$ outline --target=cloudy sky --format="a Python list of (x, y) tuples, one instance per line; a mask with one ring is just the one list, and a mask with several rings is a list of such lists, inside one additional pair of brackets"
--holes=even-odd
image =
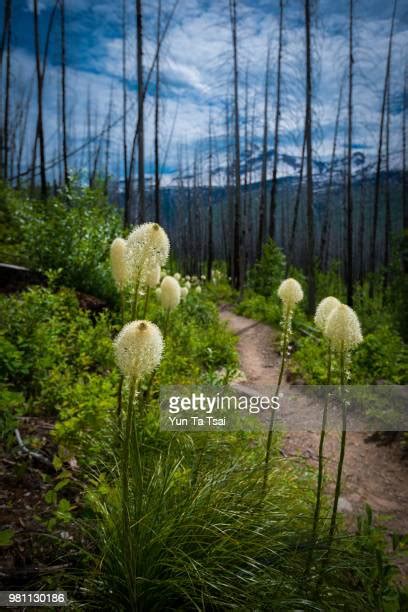
[[(164, 176), (176, 171), (181, 155), (192, 160), (195, 151), (206, 151), (210, 112), (214, 124), (213, 131), (220, 157), (224, 149), (226, 102), (231, 92), (231, 34), (229, 20), (228, 0), (179, 0), (163, 47), (162, 70), (161, 145)], [(70, 150), (85, 142), (87, 102), (89, 97), (95, 132), (103, 128), (112, 91), (114, 119), (121, 116), (122, 3), (109, 0), (65, 0), (66, 14)], [(355, 113), (354, 147), (371, 155), (378, 137), (379, 115), (392, 8), (391, 0), (355, 0)], [(315, 4), (313, 28), (314, 78), (314, 150), (317, 158), (326, 159), (330, 155), (339, 90), (347, 64), (348, 0), (322, 0)], [(255, 108), (254, 137), (260, 142), (262, 131), (263, 88), (267, 47), (271, 45), (271, 83), (270, 124), (272, 129), (274, 111), (279, 2), (268, 0), (238, 0), (238, 23), (241, 115), (245, 105), (244, 84), (248, 79), (250, 113)], [(284, 19), (282, 145), (286, 153), (299, 155), (304, 113), (304, 27), (302, 0), (285, 0)], [(34, 73), (32, 0), (13, 0), (13, 77), (16, 83), (14, 104), (23, 96), (35, 96)], [(391, 108), (391, 143), (395, 159), (399, 158), (403, 77), (408, 38), (408, 5), (400, 0), (397, 12), (393, 57)], [(56, 20), (51, 42), (45, 89), (47, 158), (54, 158), (58, 145), (59, 24)], [(129, 105), (134, 102), (136, 89), (135, 72), (135, 25), (134, 2), (127, 1), (128, 31), (127, 58)], [(145, 37), (145, 67), (147, 72), (153, 56), (157, 9), (157, 0), (144, 1)], [(152, 84), (146, 98), (147, 120), (146, 150), (147, 172), (151, 171), (153, 154), (153, 113), (154, 89)], [(122, 173), (120, 121), (112, 132), (112, 172)], [(42, 44), (45, 37), (54, 0), (39, 0)], [(136, 113), (132, 107), (128, 117), (129, 141), (136, 121)], [(163, 1), (164, 23), (172, 5), (172, 1)], [(76, 155), (75, 165), (86, 165), (86, 155)], [(29, 125), (34, 123), (35, 109), (33, 104)]]

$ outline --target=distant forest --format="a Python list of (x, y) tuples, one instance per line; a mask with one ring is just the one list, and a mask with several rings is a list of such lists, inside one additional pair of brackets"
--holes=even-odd
[[(355, 13), (358, 0), (348, 0), (346, 69), (333, 105), (336, 111), (330, 159), (322, 160), (316, 153), (318, 117), (314, 105), (315, 78), (319, 68), (314, 46), (314, 34), (318, 21), (319, 5), (311, 0), (301, 1), (304, 41), (304, 61), (297, 74), (298, 88), (304, 92), (300, 114), (298, 155), (286, 152), (280, 116), (286, 101), (281, 79), (287, 59), (285, 37), (288, 2), (280, 0), (278, 29), (270, 34), (275, 44), (265, 47), (265, 74), (261, 117), (254, 102), (245, 67), (240, 57), (240, 3), (235, 0), (227, 2), (230, 33), (229, 81), (226, 87), (223, 148), (215, 136), (211, 108), (202, 110), (208, 114), (208, 132), (202, 145), (194, 155), (179, 146), (178, 167), (165, 181), (161, 170), (173, 141), (162, 139), (162, 82), (165, 66), (164, 46), (177, 11), (182, 10), (177, 0), (169, 8), (159, 0), (153, 8), (122, 0), (121, 9), (122, 64), (118, 68), (118, 90), (111, 90), (103, 123), (96, 115), (96, 102), (89, 89), (83, 143), (73, 146), (69, 133), (74, 124), (71, 83), (68, 97), (67, 74), (70, 52), (67, 33), (68, 0), (55, 0), (48, 11), (42, 11), (38, 0), (32, 1), (32, 24), (36, 70), (24, 87), (16, 75), (13, 55), (17, 12), (14, 0), (5, 0), (0, 43), (0, 176), (13, 188), (26, 190), (43, 201), (69, 187), (71, 181), (103, 186), (111, 201), (122, 209), (124, 227), (154, 219), (168, 228), (175, 246), (175, 253), (186, 270), (210, 273), (215, 259), (225, 260), (235, 289), (243, 286), (248, 268), (260, 257), (264, 243), (270, 238), (285, 251), (288, 272), (292, 264), (303, 269), (308, 281), (308, 312), (313, 312), (316, 301), (316, 272), (336, 265), (346, 284), (348, 304), (353, 305), (354, 284), (368, 278), (373, 286), (376, 273), (382, 272), (381, 281), (386, 288), (393, 273), (407, 270), (406, 251), (402, 238), (408, 226), (406, 131), (408, 68), (401, 64), (399, 84), (392, 80), (393, 63), (402, 61), (393, 54), (397, 0), (390, 7), (385, 71), (378, 74), (380, 95), (373, 94), (372, 104), (379, 109), (375, 155), (367, 158), (354, 143), (354, 129), (357, 121), (354, 65), (356, 61)], [(44, 91), (49, 77), (51, 56), (58, 59), (57, 102), (58, 122), (56, 135), (48, 134), (44, 117)], [(403, 110), (398, 116), (402, 147), (396, 151), (390, 138), (395, 87)], [(151, 21), (153, 9), (156, 13), (154, 50), (146, 60), (144, 24), (147, 10)], [(153, 149), (153, 171), (146, 173), (146, 148)], [(136, 82), (135, 98), (130, 100), (128, 89), (130, 73)], [(153, 120), (153, 134), (145, 129), (147, 112)], [(255, 123), (262, 123), (262, 140), (255, 137)], [(120, 100), (121, 113), (114, 113), (113, 99)], [(130, 36), (134, 36), (134, 55), (129, 54)]]

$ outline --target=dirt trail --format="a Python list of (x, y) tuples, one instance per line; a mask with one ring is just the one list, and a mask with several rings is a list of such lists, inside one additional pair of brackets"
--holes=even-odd
[[(388, 531), (403, 534), (408, 532), (408, 473), (406, 463), (401, 460), (401, 454), (397, 444), (378, 446), (374, 443), (366, 441), (367, 435), (363, 433), (349, 432), (347, 443), (343, 476), (342, 494), (339, 507), (348, 517), (348, 523), (352, 529), (355, 525), (354, 517), (364, 510), (365, 504), (369, 504), (376, 515), (387, 515), (385, 522)], [(248, 384), (271, 385), (277, 381), (279, 371), (280, 359), (277, 349), (277, 332), (267, 325), (235, 314), (226, 306), (221, 309), (220, 315), (232, 331), (239, 336), (238, 348), (241, 368), (246, 377)], [(286, 435), (282, 451), (289, 456), (306, 458), (310, 462), (317, 466), (318, 455), (319, 433), (312, 431), (291, 432)], [(331, 477), (334, 477), (337, 464), (339, 441), (337, 432), (328, 432), (325, 443), (325, 456), (327, 469)], [(283, 391), (290, 383), (284, 382)]]

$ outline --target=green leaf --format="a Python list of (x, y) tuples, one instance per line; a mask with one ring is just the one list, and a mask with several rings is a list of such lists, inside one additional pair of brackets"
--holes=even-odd
[(10, 546), (13, 542), (13, 540), (15, 533), (13, 530), (10, 529), (0, 530), (0, 546), (7, 547), (5, 546)]

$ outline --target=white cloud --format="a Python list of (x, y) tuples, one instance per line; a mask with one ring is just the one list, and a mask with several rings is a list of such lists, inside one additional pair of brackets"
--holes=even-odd
[[(181, 0), (163, 48), (161, 64), (162, 76), (162, 142), (167, 143), (174, 124), (173, 144), (170, 150), (168, 163), (176, 164), (178, 146), (183, 143), (189, 151), (207, 134), (209, 109), (211, 104), (214, 121), (214, 136), (225, 134), (225, 100), (227, 91), (231, 95), (231, 36), (227, 3), (210, 0), (205, 11), (198, 0)], [(114, 7), (105, 0), (67, 0), (71, 15), (70, 27), (74, 30), (80, 25), (83, 11), (91, 11), (95, 18), (95, 27), (92, 33), (92, 44), (82, 67), (68, 70), (68, 92), (71, 121), (76, 134), (71, 143), (73, 147), (85, 137), (87, 96), (91, 91), (92, 111), (99, 130), (103, 124), (107, 113), (111, 87), (113, 87), (114, 115), (121, 117), (121, 76), (122, 46), (120, 27), (120, 7)], [(375, 147), (378, 135), (378, 122), (389, 34), (389, 19), (358, 15), (355, 24), (354, 140)], [(314, 119), (317, 131), (315, 153), (323, 158), (330, 155), (335, 114), (341, 78), (347, 66), (347, 15), (332, 12), (318, 18), (313, 37), (315, 62)], [(245, 72), (248, 67), (250, 108), (256, 96), (256, 136), (260, 136), (262, 130), (263, 90), (267, 44), (271, 40), (271, 86), (270, 125), (273, 125), (277, 47), (278, 15), (266, 13), (268, 3), (240, 3), (239, 8), (240, 107), (243, 114)], [(288, 24), (284, 36), (282, 116), (281, 120), (282, 138), (289, 153), (297, 153), (304, 119), (304, 37), (301, 12), (286, 7), (294, 12), (285, 16)], [(49, 63), (45, 95), (49, 157), (57, 145), (57, 107), (58, 67)], [(400, 26), (395, 35), (392, 86), (395, 93), (401, 88), (400, 65), (407, 43), (407, 31)], [(129, 83), (129, 104), (135, 101), (135, 42), (134, 21), (130, 22), (128, 34), (127, 56)], [(145, 65), (147, 70), (154, 54), (155, 24), (155, 7), (154, 3), (145, 24)], [(34, 66), (31, 56), (20, 49), (15, 50), (16, 78), (28, 82), (32, 77)], [(151, 155), (153, 132), (152, 114), (153, 92), (151, 88), (146, 100), (147, 156)], [(393, 149), (400, 147), (399, 117), (394, 115), (391, 127)], [(113, 131), (112, 140), (118, 157), (121, 149), (121, 128), (119, 124)], [(129, 112), (129, 127), (136, 125), (136, 110)], [(104, 31), (107, 20), (114, 28), (114, 34)], [(41, 0), (42, 6), (49, 5), (50, 0)], [(34, 122), (34, 108), (30, 118)]]

